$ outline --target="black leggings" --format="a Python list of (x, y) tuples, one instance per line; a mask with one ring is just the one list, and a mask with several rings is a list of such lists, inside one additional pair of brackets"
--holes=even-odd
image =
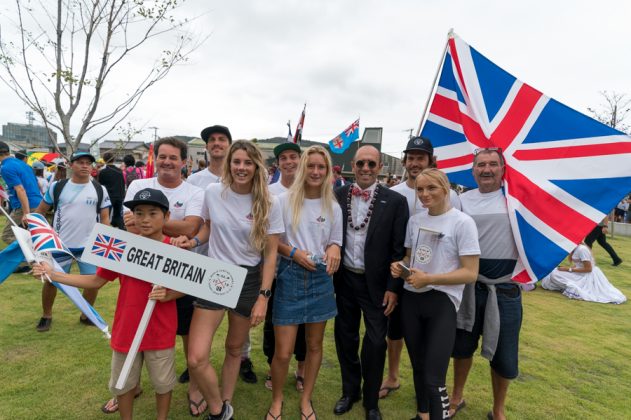
[(595, 240), (609, 255), (612, 259), (614, 264), (621, 260), (611, 245), (607, 241), (606, 235), (603, 232), (603, 226), (598, 225), (589, 233), (585, 239), (586, 245), (591, 249)]
[(401, 305), (404, 337), (413, 369), (413, 374), (418, 412), (429, 412), (431, 420), (440, 419), (447, 419), (449, 415), (449, 398), (445, 384), (451, 353), (454, 345), (456, 330), (456, 313), (454, 305), (445, 293), (434, 290), (422, 293), (416, 293), (404, 290)]

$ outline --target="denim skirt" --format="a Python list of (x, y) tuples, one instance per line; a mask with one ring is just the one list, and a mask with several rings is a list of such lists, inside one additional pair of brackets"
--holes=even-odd
[(281, 258), (276, 279), (276, 287), (273, 306), (272, 323), (276, 325), (297, 325), (305, 323), (313, 323), (325, 321), (337, 316), (337, 310), (332, 277), (326, 273), (326, 266), (322, 264), (316, 264), (316, 272), (310, 272), (298, 264), (285, 258)]

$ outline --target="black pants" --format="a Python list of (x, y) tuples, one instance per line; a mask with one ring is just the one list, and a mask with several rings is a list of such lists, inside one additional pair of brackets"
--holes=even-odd
[(111, 216), (111, 226), (121, 229), (125, 229), (123, 218), (123, 201), (121, 200), (112, 201)]
[[(342, 394), (351, 397), (359, 397), (361, 389), (363, 396), (363, 405), (368, 410), (378, 408), (378, 395), (383, 375), (387, 345), (386, 336), (388, 319), (384, 314), (384, 308), (373, 303), (369, 295), (364, 275), (351, 272), (341, 266), (340, 271), (341, 279), (336, 284), (336, 298), (338, 313), (335, 319), (335, 337), (336, 349), (342, 376)], [(359, 356), (360, 327), (362, 313), (364, 318), (365, 331), (360, 354)], [(364, 384), (362, 389), (361, 383), (363, 377)]]
[(606, 241), (606, 236), (603, 232), (603, 226), (597, 226), (586, 236), (585, 241), (586, 245), (591, 248), (595, 240), (609, 255), (612, 259), (614, 264), (622, 260), (620, 258), (610, 244)]
[(440, 291), (433, 290), (422, 293), (416, 293), (404, 290), (401, 305), (404, 337), (412, 365), (417, 407), (418, 412), (429, 412), (431, 419), (447, 419), (449, 415), (449, 399), (445, 385), (447, 372), (456, 334), (456, 313), (455, 308), (448, 295)]
[[(273, 306), (274, 297), (269, 298), (263, 332), (263, 351), (267, 359), (268, 364), (271, 366), (272, 361), (275, 351), (275, 337), (272, 320)], [(295, 359), (300, 362), (304, 362), (306, 355), (306, 348), (305, 325), (301, 323), (298, 327), (294, 348)], [(273, 295), (276, 288), (276, 278), (272, 285), (272, 295)]]

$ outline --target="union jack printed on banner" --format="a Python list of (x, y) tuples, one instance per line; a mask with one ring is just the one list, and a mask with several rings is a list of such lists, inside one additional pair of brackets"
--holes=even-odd
[(43, 215), (36, 213), (29, 213), (26, 218), (33, 245), (34, 251), (40, 251), (63, 252), (72, 255), (69, 249), (64, 244)]
[(120, 261), (124, 252), (126, 246), (126, 242), (107, 235), (102, 234), (98, 234), (92, 247), (91, 253), (95, 255), (103, 257), (112, 260), (116, 261)]
[(435, 95), (421, 134), (433, 142), (439, 168), (446, 172), (452, 182), (472, 187), (476, 186), (471, 173), (473, 151), (477, 148), (500, 147), (506, 161), (504, 188), (510, 220), (521, 260), (513, 274), (514, 281), (525, 282), (540, 279), (554, 269), (631, 188), (631, 137), (573, 110), (522, 82), (496, 65), (455, 35), (449, 39)]

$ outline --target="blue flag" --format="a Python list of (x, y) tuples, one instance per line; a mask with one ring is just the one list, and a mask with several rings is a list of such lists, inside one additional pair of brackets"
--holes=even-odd
[(0, 253), (0, 284), (13, 273), (20, 263), (24, 262), (24, 257), (20, 247), (17, 241), (15, 241), (10, 244), (3, 250)]
[(333, 140), (329, 141), (330, 151), (337, 154), (341, 154), (349, 148), (352, 143), (359, 140), (359, 119), (354, 122), (346, 129), (336, 137)]

